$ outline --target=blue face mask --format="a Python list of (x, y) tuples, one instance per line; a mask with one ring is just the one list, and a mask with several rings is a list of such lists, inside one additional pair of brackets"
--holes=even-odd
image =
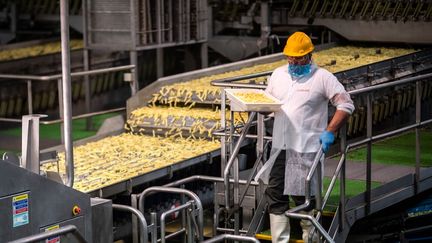
[(311, 71), (311, 63), (306, 64), (302, 65), (296, 64), (289, 64), (288, 67), (288, 71), (291, 76), (295, 78), (300, 78), (310, 73)]

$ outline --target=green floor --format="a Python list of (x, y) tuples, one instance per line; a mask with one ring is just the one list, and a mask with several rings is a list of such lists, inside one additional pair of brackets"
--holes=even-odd
[[(372, 149), (372, 160), (374, 163), (391, 164), (414, 166), (415, 160), (415, 132), (411, 132), (373, 144)], [(421, 154), (421, 166), (432, 166), (432, 131), (429, 129), (424, 129), (420, 131)], [(366, 148), (361, 148), (348, 153), (347, 159), (353, 161), (366, 161)]]
[[(349, 198), (359, 194), (365, 191), (366, 185), (365, 181), (359, 180), (352, 180), (348, 179), (347, 178), (345, 187), (346, 193), (346, 197)], [(330, 211), (334, 211), (338, 205), (340, 192), (340, 185), (339, 180), (337, 180), (334, 187), (332, 192), (330, 195), (327, 205), (328, 205), (325, 210)], [(325, 177), (323, 182), (324, 186), (324, 188), (323, 197), (326, 192), (330, 183), (331, 178), (329, 178)], [(377, 187), (382, 184), (378, 182), (372, 182), (371, 186), (373, 188)]]
[[(110, 114), (106, 114), (94, 116), (92, 120), (94, 126), (94, 130), (90, 131), (86, 130), (86, 119), (81, 119), (73, 120), (72, 124), (73, 134), (73, 140), (77, 140), (81, 139), (95, 135), (105, 119), (118, 115), (118, 113), (114, 113)], [(40, 124), (40, 139), (56, 139), (60, 140), (61, 136), (60, 129), (60, 124), (56, 124), (46, 125)], [(7, 130), (0, 131), (0, 135), (21, 136), (21, 126), (16, 128)]]

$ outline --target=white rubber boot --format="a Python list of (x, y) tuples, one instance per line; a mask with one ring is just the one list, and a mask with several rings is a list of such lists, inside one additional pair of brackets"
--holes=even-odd
[(270, 214), (270, 224), (272, 240), (272, 243), (288, 243), (290, 238), (290, 225), (289, 218), (284, 215), (285, 214), (278, 215), (274, 214)]
[[(302, 238), (305, 243), (311, 242), (316, 243), (314, 242), (318, 242), (318, 234), (320, 233), (315, 232), (312, 238), (312, 241), (309, 241), (309, 235), (312, 230), (314, 230), (314, 227), (311, 221), (307, 220), (301, 220), (300, 223), (302, 230)], [(309, 214), (307, 215), (313, 216), (314, 214), (313, 210), (308, 212), (304, 211), (300, 211), (300, 213), (305, 214)]]

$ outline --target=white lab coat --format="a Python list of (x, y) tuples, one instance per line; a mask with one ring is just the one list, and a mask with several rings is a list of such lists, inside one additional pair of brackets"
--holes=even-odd
[[(314, 157), (320, 146), (319, 136), (326, 129), (328, 121), (328, 101), (331, 100), (333, 105), (339, 110), (343, 110), (351, 114), (354, 109), (353, 103), (343, 86), (332, 73), (313, 64), (311, 73), (299, 79), (293, 79), (288, 72), (288, 65), (277, 68), (270, 77), (266, 91), (282, 102), (282, 106), (280, 111), (275, 112), (274, 117), (275, 117), (273, 130), (272, 151), (269, 159), (263, 167), (258, 173), (254, 180), (262, 179), (267, 184), (271, 168), (278, 154), (281, 150), (286, 152), (285, 186), (284, 191), (285, 195), (305, 195), (305, 179), (313, 162)], [(317, 178), (314, 178), (313, 185)], [(313, 189), (312, 194), (316, 194)]]

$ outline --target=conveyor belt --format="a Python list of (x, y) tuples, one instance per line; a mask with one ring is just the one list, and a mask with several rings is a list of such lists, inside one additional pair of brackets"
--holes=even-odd
[(432, 40), (431, 32), (423, 30), (432, 28), (430, 22), (432, 15), (432, 2), (421, 0), (399, 0), (387, 1), (379, 0), (375, 1), (363, 0), (310, 0), (306, 1), (300, 0), (283, 0), (279, 1), (274, 1), (271, 7), (271, 13), (274, 17), (271, 21), (273, 31), (279, 27), (285, 31), (285, 26), (323, 27), (325, 27), (351, 41), (368, 41), (381, 42), (430, 44)]
[[(0, 52), (0, 62), (2, 62), (19, 59), (47, 55), (47, 54), (60, 53), (61, 51), (60, 41), (52, 41), (50, 42), (42, 43), (23, 47), (3, 49)], [(70, 40), (70, 50), (77, 50), (83, 48), (83, 44), (82, 40)]]
[[(321, 5), (319, 0), (309, 1), (294, 0), (292, 1), (284, 1), (285, 9), (288, 4), (292, 4), (289, 10), (289, 16), (292, 17), (298, 16), (311, 17), (332, 17), (343, 18), (351, 20), (356, 18), (366, 20), (391, 20), (395, 21), (399, 20), (406, 21), (428, 21), (432, 16), (432, 3), (427, 1), (418, 0), (404, 1), (375, 1), (353, 0), (329, 1), (324, 1)], [(274, 8), (277, 9), (278, 5)]]
[[(128, 187), (132, 187), (162, 177), (182, 168), (188, 167), (194, 164), (207, 160), (220, 154), (220, 142), (197, 139), (162, 138), (158, 137), (136, 135), (124, 133), (123, 134), (110, 136), (93, 142), (89, 142), (84, 145), (74, 147), (75, 179), (74, 188), (81, 191), (97, 196), (102, 196), (107, 197), (125, 191)], [(47, 163), (42, 166), (42, 170), (58, 171), (57, 163)], [(64, 153), (59, 153), (59, 164), (64, 166)], [(64, 167), (60, 166), (60, 174), (64, 174)]]
[[(314, 59), (317, 63), (333, 72), (346, 87), (349, 90), (360, 88), (393, 79), (398, 75), (409, 74), (414, 62), (418, 62), (418, 65), (427, 68), (431, 67), (430, 59), (431, 53), (427, 51), (412, 54), (413, 50), (407, 49), (369, 48), (361, 47), (335, 47), (322, 50), (314, 54)], [(154, 108), (158, 106), (182, 107), (187, 106), (191, 113), (198, 113), (206, 111), (200, 107), (200, 112), (193, 107), (198, 104), (205, 107), (209, 104), (215, 105), (220, 103), (220, 88), (209, 85), (212, 80), (271, 70), (286, 63), (282, 55), (281, 60), (257, 65), (219, 74), (209, 75), (188, 81), (162, 85), (152, 94), (152, 98), (147, 102)], [(136, 109), (129, 117), (128, 122), (130, 126), (134, 126), (147, 133), (154, 132), (167, 135), (175, 131), (167, 125), (169, 121), (164, 123), (156, 124), (150, 119), (146, 119), (140, 122), (135, 115)], [(352, 116), (348, 127), (353, 130), (347, 131), (350, 135), (355, 134), (357, 130), (353, 124), (358, 117), (362, 122), (356, 121), (358, 128), (363, 127), (364, 122), (361, 102), (357, 101), (357, 106), (361, 112)], [(383, 101), (379, 108), (375, 108), (375, 110), (383, 109), (383, 111), (375, 111), (376, 115), (375, 121), (380, 121), (391, 115), (390, 111)], [(261, 77), (258, 82), (265, 83), (267, 77)], [(139, 108), (145, 110), (151, 114), (150, 108)], [(172, 110), (172, 112), (180, 112), (181, 108)], [(381, 96), (392, 96), (391, 92)], [(212, 130), (217, 127), (209, 126), (208, 129)], [(187, 127), (183, 130), (191, 130), (190, 126)], [(252, 82), (257, 83), (257, 78)], [(364, 64), (375, 63), (366, 66)], [(244, 80), (248, 83), (252, 80)], [(181, 134), (188, 136), (186, 132)], [(401, 57), (394, 58), (396, 55)], [(191, 116), (189, 113), (185, 116)], [(384, 97), (383, 100), (389, 99)], [(182, 119), (185, 119), (184, 114)]]
[[(220, 103), (220, 88), (209, 85), (211, 81), (214, 80), (237, 76), (274, 70), (275, 68), (286, 64), (285, 57), (281, 55), (278, 61), (246, 67), (238, 70), (212, 75), (202, 77), (185, 82), (180, 82), (163, 86), (159, 90), (154, 93), (152, 97), (148, 102), (152, 104), (168, 104), (171, 106), (177, 103), (196, 104), (216, 104)], [(355, 68), (368, 64), (377, 62), (408, 54), (414, 52), (414, 49), (387, 48), (373, 48), (349, 46), (335, 47), (313, 53), (313, 59), (318, 65), (323, 67), (334, 73), (336, 73)], [(255, 83), (265, 83), (265, 79), (254, 80)]]
[[(208, 138), (212, 138), (212, 132), (220, 128), (221, 126), (220, 117), (221, 119), (220, 111), (216, 110), (201, 108), (177, 107), (168, 107), (157, 106), (153, 107), (144, 107), (133, 111), (127, 122), (126, 130), (141, 134), (156, 135), (160, 135), (164, 137), (183, 137), (200, 138), (198, 137)], [(236, 113), (235, 116), (234, 125), (236, 126), (246, 121), (248, 117), (248, 113)], [(227, 117), (229, 117), (229, 113), (227, 113)]]
[[(132, 100), (139, 98), (141, 109), (129, 113), (129, 127), (135, 133), (152, 134), (154, 130), (157, 137), (127, 134), (105, 139), (95, 138), (96, 143), (75, 147), (75, 162), (78, 168), (76, 172), (77, 188), (93, 195), (102, 196), (109, 196), (128, 190), (135, 186), (172, 173), (172, 171), (202, 162), (220, 154), (218, 142), (198, 138), (199, 134), (194, 138), (191, 133), (194, 122), (203, 122), (206, 118), (213, 130), (218, 121), (216, 117), (218, 112), (207, 106), (198, 109), (190, 103), (183, 107), (145, 107), (150, 104), (142, 101), (147, 97), (157, 97), (151, 94), (159, 93), (162, 86), (159, 80), (156, 84), (140, 91)], [(371, 85), (372, 81), (379, 82), (393, 78), (411, 74), (415, 65), (417, 70), (430, 68), (432, 64), (430, 60), (431, 51), (408, 55), (374, 64), (336, 73), (345, 85), (352, 79), (351, 89), (359, 87)], [(204, 76), (208, 83), (215, 77), (206, 77), (206, 70), (179, 75), (181, 80), (185, 81)], [(378, 121), (390, 116), (390, 106), (386, 107), (377, 102), (378, 112), (376, 117)], [(357, 121), (352, 121), (353, 124), (359, 124), (355, 131), (360, 131), (365, 118), (361, 115), (365, 108), (358, 107)], [(390, 78), (386, 67), (390, 64), (396, 66), (395, 71)], [(186, 150), (190, 153), (186, 157), (176, 156)], [(164, 117), (152, 114), (155, 109), (159, 109), (157, 113), (166, 114)], [(211, 115), (206, 116), (199, 113), (199, 109)], [(413, 57), (422, 65), (413, 64)], [(405, 107), (409, 104), (407, 100), (413, 101), (406, 96)], [(182, 110), (183, 114), (177, 115), (173, 112)], [(391, 104), (390, 93), (388, 93), (389, 105)], [(196, 88), (197, 86), (189, 84), (189, 88)], [(208, 138), (208, 129), (203, 135)], [(370, 69), (372, 65), (376, 65), (377, 69)], [(366, 81), (355, 77), (366, 77)], [(274, 56), (266, 58), (274, 58), (273, 62), (278, 60)], [(375, 72), (375, 76), (366, 74)], [(228, 67), (233, 70), (235, 65)], [(244, 66), (238, 65), (237, 70)], [(179, 101), (178, 106), (184, 105)], [(156, 101), (154, 105), (161, 105)], [(164, 134), (171, 130), (172, 133)], [(361, 106), (361, 100), (357, 103)], [(172, 138), (164, 138), (165, 135)], [(382, 109), (383, 115), (379, 114)], [(162, 111), (165, 108), (168, 112)], [(172, 83), (176, 81), (167, 81)]]

